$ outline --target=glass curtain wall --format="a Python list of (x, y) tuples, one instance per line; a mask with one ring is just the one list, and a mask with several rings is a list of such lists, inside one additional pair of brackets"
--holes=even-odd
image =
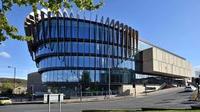
[[(97, 84), (105, 86), (97, 86), (103, 88), (100, 89), (107, 89), (108, 79), (109, 73), (108, 69), (110, 68), (111, 81), (112, 89), (115, 89), (114, 85), (131, 84), (133, 80), (134, 74), (135, 65), (134, 60), (134, 48), (135, 44), (131, 36), (132, 34), (122, 27), (122, 29), (113, 27), (112, 26), (101, 23), (70, 18), (66, 18), (62, 19), (58, 18), (53, 18), (40, 21), (36, 26), (37, 30), (35, 37), (39, 44), (35, 52), (36, 62), (40, 73), (42, 73), (42, 80), (44, 84), (48, 85), (52, 85), (56, 91), (60, 91), (61, 87), (73, 92), (77, 90), (79, 84), (83, 82), (87, 85), (92, 86)], [(71, 84), (74, 84), (75, 86), (67, 87)], [(62, 86), (54, 86), (57, 85), (62, 84)]]

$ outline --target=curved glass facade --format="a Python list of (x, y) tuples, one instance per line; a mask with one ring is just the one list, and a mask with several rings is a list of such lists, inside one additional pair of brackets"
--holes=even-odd
[(42, 83), (46, 90), (44, 91), (49, 91), (56, 93), (60, 92), (71, 96), (80, 94), (80, 91), (92, 92), (98, 95), (103, 95), (108, 89), (109, 81), (112, 93), (116, 93), (126, 84), (135, 86), (135, 84), (158, 84), (160, 85), (164, 83), (171, 84), (184, 84), (183, 79), (176, 79), (168, 74), (163, 74), (145, 73), (143, 70), (144, 66), (143, 59), (143, 55), (144, 51), (155, 46), (147, 42), (138, 39), (138, 31), (118, 21), (108, 19), (107, 17), (105, 21), (102, 17), (99, 23), (97, 17), (95, 21), (78, 18), (80, 17), (74, 18), (72, 13), (69, 18), (65, 13), (56, 15), (51, 12), (39, 11), (38, 17), (34, 17), (31, 12), (27, 17), (25, 23), (25, 31), (27, 36), (32, 36), (33, 40), (29, 41), (28, 44), (29, 51), (38, 68), (38, 72), (42, 75)]
[[(34, 40), (28, 43), (30, 52), (35, 60), (40, 73), (42, 74), (42, 80), (45, 85), (53, 85), (61, 83), (64, 84), (71, 84), (76, 85), (82, 83), (82, 81), (87, 85), (91, 86), (96, 85), (108, 85), (108, 79), (109, 70), (111, 78), (110, 76), (111, 85), (115, 86), (123, 84), (132, 84), (135, 76), (134, 71), (135, 69), (134, 56), (137, 49), (138, 43), (137, 31), (127, 26), (128, 25), (119, 24), (119, 22), (97, 22), (80, 19), (71, 18), (63, 17), (62, 18), (56, 17), (51, 17), (49, 18), (43, 18), (36, 24), (32, 27), (30, 26), (27, 28), (30, 34), (28, 35), (33, 35)], [(112, 90), (116, 87), (111, 87)], [(87, 77), (86, 79), (83, 77)]]

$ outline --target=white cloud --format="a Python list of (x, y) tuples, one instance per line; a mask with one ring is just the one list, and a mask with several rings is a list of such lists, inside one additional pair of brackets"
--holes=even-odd
[(4, 51), (2, 52), (0, 52), (0, 57), (9, 58), (11, 57), (10, 54)]

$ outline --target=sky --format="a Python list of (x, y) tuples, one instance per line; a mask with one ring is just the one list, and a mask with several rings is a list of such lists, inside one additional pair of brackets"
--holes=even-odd
[[(170, 51), (185, 58), (192, 63), (194, 67), (200, 67), (200, 0), (104, 0), (104, 6), (96, 11), (89, 12), (85, 11), (86, 18), (95, 18), (95, 15), (98, 15), (100, 21), (100, 16), (102, 16), (117, 20), (130, 26), (139, 31), (139, 36), (144, 39), (160, 47)], [(32, 72), (37, 71), (35, 64), (30, 55), (28, 51), (27, 44), (26, 42), (13, 40), (5, 40), (0, 47), (0, 77), (13, 77), (13, 69), (7, 67), (12, 66), (17, 68), (17, 78), (27, 79), (27, 74)], [(13, 6), (12, 11), (8, 12), (7, 15), (9, 23), (17, 27), (19, 31), (19, 34), (24, 35), (24, 22), (25, 18), (31, 11), (31, 7), (21, 7)], [(84, 11), (78, 13), (83, 17)], [(77, 12), (74, 8), (73, 12)]]

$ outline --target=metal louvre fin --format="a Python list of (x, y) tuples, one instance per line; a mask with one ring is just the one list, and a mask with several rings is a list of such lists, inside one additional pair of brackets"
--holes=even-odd
[(52, 36), (51, 27), (52, 29), (51, 25), (52, 27), (51, 22), (51, 12), (48, 12), (47, 16), (48, 22), (48, 27), (49, 33), (49, 37), (48, 38), (50, 39), (48, 39), (50, 50), (53, 51), (53, 48), (51, 42), (51, 37), (52, 39), (51, 34)]
[(70, 13), (70, 18), (73, 18), (73, 13)]
[(109, 22), (109, 18), (107, 18), (105, 22), (106, 26), (107, 25), (111, 24)]
[[(104, 41), (107, 41), (107, 48), (104, 50), (107, 51), (108, 55), (109, 55), (109, 58), (107, 58), (108, 68), (110, 66), (109, 61), (111, 57), (110, 53), (112, 51), (112, 48), (110, 47), (110, 40), (111, 40), (111, 37), (110, 37), (110, 27), (109, 27), (110, 26), (110, 19), (108, 18), (107, 18), (105, 23), (107, 26), (104, 26), (104, 31), (105, 31), (104, 35), (105, 34), (105, 36), (104, 36)], [(106, 33), (106, 32), (108, 32)], [(107, 29), (107, 30), (106, 29)], [(106, 35), (107, 34), (107, 35)]]
[(136, 40), (135, 35), (135, 31), (136, 30), (132, 29), (132, 36), (133, 40), (132, 45), (133, 43), (133, 55), (135, 55), (135, 49), (136, 51), (135, 42), (135, 38)]
[[(110, 28), (108, 26), (110, 25), (110, 21), (109, 18), (106, 19), (105, 24), (108, 25), (108, 26), (104, 26), (104, 34), (105, 34), (105, 36), (104, 36), (104, 41), (107, 41), (107, 48), (106, 49), (109, 55), (110, 55), (110, 50), (111, 48), (110, 48), (110, 41), (111, 39), (110, 39), (110, 31), (109, 32)], [(107, 29), (107, 30), (106, 30)], [(106, 32), (107, 32), (107, 33)], [(107, 35), (106, 35), (107, 34)]]
[[(73, 17), (73, 14), (72, 13), (70, 13), (70, 20), (69, 21), (70, 21), (70, 42), (69, 43), (70, 43), (70, 47), (71, 47), (71, 49), (70, 50), (72, 51), (72, 43), (71, 42), (72, 42), (72, 19), (71, 19)], [(71, 59), (69, 61), (70, 61), (69, 63), (73, 64), (73, 60)], [(72, 57), (70, 53), (70, 58)], [(71, 53), (71, 52), (70, 52)], [(73, 66), (73, 65), (72, 66)]]
[[(110, 28), (112, 32), (111, 31), (112, 37), (111, 35), (112, 40), (111, 44), (112, 42), (112, 56), (111, 54), (112, 60), (112, 68), (114, 65), (114, 57), (113, 57), (115, 53), (114, 44), (115, 40), (114, 29), (115, 31), (114, 23), (115, 25), (114, 20), (113, 18), (110, 23)], [(110, 31), (109, 30), (109, 32), (110, 32)]]
[(65, 11), (64, 10), (63, 17), (64, 28), (63, 29), (64, 35), (63, 39), (64, 37), (64, 41), (63, 48), (64, 46), (63, 52), (64, 50), (64, 55), (63, 59), (65, 67), (67, 67), (66, 60), (66, 53), (65, 55), (66, 51), (66, 37), (67, 39), (66, 32), (66, 17), (67, 15)]
[(119, 21), (116, 21), (115, 24), (115, 28), (119, 28)]
[[(105, 35), (104, 32), (104, 17), (102, 15), (100, 22), (101, 22), (101, 26), (99, 28), (99, 40), (101, 40), (101, 44), (103, 44), (103, 41), (102, 41)], [(105, 54), (105, 52), (104, 47), (101, 46), (101, 54)], [(102, 52), (103, 50), (104, 52), (104, 53)]]
[[(98, 32), (97, 31), (98, 27), (97, 28), (98, 24), (97, 23), (98, 19), (98, 15), (96, 15), (95, 19), (95, 23), (93, 29), (94, 27), (94, 38), (97, 43), (97, 35), (100, 35), (96, 33)], [(99, 45), (98, 44), (99, 50), (100, 54), (101, 53), (101, 49)], [(95, 72), (95, 81), (96, 79), (96, 70)], [(99, 62), (100, 67), (101, 65), (100, 60)], [(96, 58), (97, 56), (97, 52), (95, 56)]]
[(33, 17), (35, 21), (35, 23), (38, 23), (39, 18), (38, 20), (39, 14), (38, 13), (34, 16)]
[(65, 9), (64, 8), (63, 16), (64, 18), (68, 18), (69, 16), (69, 14), (67, 10)]
[(127, 53), (128, 49), (127, 48), (128, 44), (127, 46), (128, 42), (127, 44), (128, 36), (128, 26), (126, 24), (123, 31), (124, 31), (124, 46), (125, 50), (124, 51), (125, 57), (127, 60), (127, 56), (128, 52)]
[[(76, 19), (78, 19), (80, 18), (79, 14), (77, 14), (76, 17)], [(79, 20), (77, 20), (77, 21), (78, 21)]]
[(29, 16), (29, 20), (33, 20), (35, 23), (35, 19), (34, 16), (30, 15)]
[(95, 18), (95, 22), (98, 22), (98, 15), (96, 15)]
[(119, 63), (119, 58), (118, 60), (119, 56), (119, 43), (120, 29), (119, 22), (118, 20), (115, 24), (115, 26), (114, 26), (116, 30), (116, 34), (117, 44), (117, 66), (115, 67), (118, 67)]
[(114, 27), (114, 19), (112, 19), (110, 23), (110, 26), (113, 27)]
[(101, 23), (104, 24), (104, 17), (102, 15), (101, 19)]
[[(78, 40), (79, 34), (79, 15), (77, 14), (76, 22), (77, 26), (76, 35), (78, 36), (74, 38), (76, 38), (77, 46), (76, 46), (79, 52)], [(77, 59), (77, 65), (79, 65), (79, 60)], [(78, 51), (76, 54), (77, 58), (78, 57)]]
[[(43, 30), (42, 35), (42, 40), (41, 38), (42, 42), (44, 42), (46, 38), (45, 30), (44, 21), (45, 23), (44, 18), (44, 13), (40, 13), (42, 14), (40, 15), (41, 17), (42, 22), (41, 20), (42, 24), (42, 32)], [(46, 45), (45, 43), (45, 47), (46, 49)]]
[(58, 55), (59, 49), (60, 51), (59, 44), (59, 25), (60, 27), (59, 22), (59, 14), (56, 14), (56, 20), (57, 32), (56, 30), (57, 34), (56, 36), (57, 42), (57, 52), (56, 50), (57, 54), (57, 55), (60, 61), (60, 56)]
[(139, 35), (138, 31), (136, 31), (136, 52), (138, 52), (138, 45)]
[(120, 25), (120, 40), (121, 44), (120, 42), (121, 48), (121, 58), (123, 58), (123, 44), (124, 38), (123, 40), (124, 36), (124, 32), (123, 34), (124, 30), (124, 24), (122, 22)]
[(127, 40), (128, 46), (128, 57), (132, 57), (131, 43), (132, 37), (132, 28), (130, 26), (128, 29), (128, 42)]

